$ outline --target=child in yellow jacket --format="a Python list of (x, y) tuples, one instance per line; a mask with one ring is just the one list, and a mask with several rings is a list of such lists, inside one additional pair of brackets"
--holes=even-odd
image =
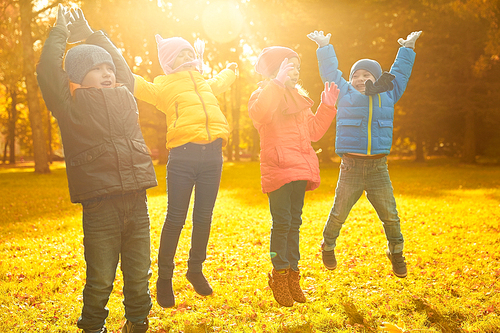
[(205, 260), (213, 210), (219, 187), (223, 163), (222, 148), (227, 142), (229, 135), (229, 125), (219, 106), (215, 96), (225, 91), (235, 80), (236, 63), (231, 63), (214, 78), (205, 81), (201, 71), (204, 43), (198, 40), (195, 44), (196, 51), (190, 43), (179, 37), (163, 39), (160, 35), (156, 35), (159, 60), (165, 75), (157, 76), (152, 83), (135, 74), (135, 83), (134, 96), (155, 106), (167, 116), (167, 147), (170, 151), (167, 166), (167, 191), (168, 199), (167, 214), (161, 236), (158, 261), (157, 303), (164, 308), (173, 307), (175, 303), (172, 281), (175, 254), (181, 232), (184, 225), (193, 188), (195, 188), (195, 196), (193, 212), (193, 224), (191, 248), (189, 253), (187, 278), (199, 295), (207, 296), (213, 293), (212, 288), (202, 273), (202, 265)]

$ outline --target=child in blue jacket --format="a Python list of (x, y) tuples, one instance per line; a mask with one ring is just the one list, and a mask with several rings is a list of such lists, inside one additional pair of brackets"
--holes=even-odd
[(387, 255), (391, 262), (393, 271), (396, 276), (403, 278), (407, 275), (405, 259), (402, 253), (404, 242), (400, 227), (400, 223), (387, 166), (387, 159), (392, 143), (394, 104), (401, 98), (410, 77), (415, 57), (414, 46), (421, 32), (413, 32), (405, 39), (398, 39), (401, 47), (389, 72), (383, 72), (379, 63), (370, 59), (361, 59), (352, 66), (348, 81), (344, 79), (338, 68), (338, 61), (333, 47), (329, 42), (331, 34), (324, 35), (322, 31), (314, 31), (307, 36), (318, 44), (317, 55), (322, 82), (335, 82), (340, 90), (337, 104), (336, 152), (342, 159), (334, 203), (323, 231), (322, 258), (326, 268), (332, 270), (337, 266), (334, 250), (341, 228), (353, 206), (365, 191), (368, 199), (375, 209), (383, 224), (388, 244)]

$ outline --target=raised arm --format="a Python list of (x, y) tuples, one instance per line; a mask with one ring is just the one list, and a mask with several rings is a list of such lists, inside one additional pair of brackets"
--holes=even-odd
[(266, 85), (263, 89), (259, 89), (254, 92), (251, 96), (248, 105), (249, 116), (255, 123), (260, 124), (265, 124), (270, 122), (280, 103), (281, 99), (285, 92), (285, 88), (279, 85), (275, 82), (271, 81), (270, 83)]
[(317, 56), (320, 75), (323, 82), (334, 82), (340, 90), (341, 95), (348, 91), (348, 83), (342, 76), (342, 72), (338, 68), (338, 59), (336, 56), (333, 46), (329, 42), (331, 36), (330, 34), (324, 35), (322, 31), (315, 31), (307, 35), (307, 37), (317, 43), (318, 47), (317, 52)]
[(64, 116), (71, 99), (69, 79), (62, 67), (63, 57), (66, 47), (66, 41), (69, 34), (66, 21), (68, 13), (62, 5), (59, 5), (58, 15), (55, 27), (51, 29), (49, 36), (45, 42), (42, 51), (36, 70), (38, 83), (40, 87), (46, 106), (57, 119)]
[(413, 32), (407, 36), (407, 40), (401, 38), (397, 41), (402, 45), (398, 51), (395, 61), (392, 66), (390, 72), (391, 74), (395, 75), (395, 79), (393, 81), (394, 85), (394, 89), (388, 93), (392, 95), (395, 102), (399, 100), (404, 92), (408, 83), (412, 70), (415, 59), (416, 54), (414, 50), (416, 40), (420, 37), (421, 31)]
[(207, 80), (207, 82), (210, 86), (214, 95), (218, 95), (226, 91), (232, 84), (236, 78), (235, 69), (230, 69), (228, 65), (228, 67), (220, 72), (212, 78)]
[(159, 106), (159, 94), (156, 84), (147, 81), (141, 76), (136, 74), (132, 74), (135, 80), (133, 95), (138, 99), (144, 101), (157, 107), (160, 111), (164, 112)]
[(311, 140), (315, 142), (321, 139), (328, 129), (336, 115), (337, 111), (335, 106), (339, 93), (339, 89), (335, 83), (330, 83), (326, 82), (324, 90), (321, 95), (321, 102), (319, 106), (315, 115), (311, 113), (308, 124)]

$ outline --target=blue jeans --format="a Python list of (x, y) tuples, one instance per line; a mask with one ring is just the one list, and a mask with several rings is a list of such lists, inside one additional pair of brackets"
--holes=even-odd
[(340, 167), (340, 175), (337, 185), (334, 203), (323, 231), (324, 245), (324, 250), (329, 251), (335, 248), (337, 239), (343, 224), (347, 218), (353, 206), (365, 191), (368, 199), (376, 211), (383, 224), (385, 233), (388, 243), (388, 247), (391, 253), (403, 252), (404, 241), (400, 226), (400, 221), (396, 207), (396, 202), (394, 197), (393, 190), (388, 171), (387, 162), (387, 158), (372, 159), (354, 158), (344, 155)]
[(162, 231), (159, 251), (158, 264), (159, 269), (158, 274), (161, 279), (171, 279), (175, 265), (174, 259), (180, 235), (186, 219), (193, 187), (195, 195), (192, 220), (193, 224), (191, 243), (188, 262), (188, 269), (192, 272), (201, 272), (203, 263), (206, 258), (206, 251), (209, 238), (213, 211), (219, 188), (223, 164), (222, 147), (222, 138), (205, 145), (188, 143), (170, 150), (167, 168), (167, 189), (168, 201), (167, 214)]
[(132, 322), (138, 322), (145, 319), (148, 315), (152, 305), (149, 289), (149, 280), (151, 276), (150, 241), (150, 224), (145, 190), (116, 196), (99, 198), (82, 203), (83, 209), (84, 254), (87, 266), (85, 286), (83, 292), (83, 310), (77, 324), (79, 328), (89, 330), (96, 330), (104, 326), (109, 311), (106, 306), (113, 288), (117, 266), (121, 256), (121, 269), (123, 273), (124, 285), (123, 289), (125, 313), (125, 317)]
[(300, 260), (299, 241), (299, 230), (302, 223), (301, 217), (307, 181), (293, 181), (268, 194), (270, 209), (272, 217), (272, 225), (270, 241), (270, 250), (272, 259), (272, 263), (275, 270), (281, 270), (290, 268), (298, 272), (298, 261)]

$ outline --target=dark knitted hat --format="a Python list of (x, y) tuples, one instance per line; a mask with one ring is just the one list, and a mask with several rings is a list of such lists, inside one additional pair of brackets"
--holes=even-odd
[(369, 72), (377, 79), (381, 76), (382, 72), (382, 69), (380, 65), (377, 61), (370, 59), (362, 59), (353, 64), (350, 73), (349, 80), (351, 80), (354, 73), (358, 70), (363, 69), (368, 71)]
[(81, 84), (86, 75), (94, 66), (105, 63), (110, 65), (113, 69), (113, 71), (116, 75), (116, 69), (111, 56), (104, 48), (95, 45), (87, 44), (82, 44), (72, 48), (67, 52), (65, 60), (65, 70), (69, 77), (70, 81), (79, 84)]

